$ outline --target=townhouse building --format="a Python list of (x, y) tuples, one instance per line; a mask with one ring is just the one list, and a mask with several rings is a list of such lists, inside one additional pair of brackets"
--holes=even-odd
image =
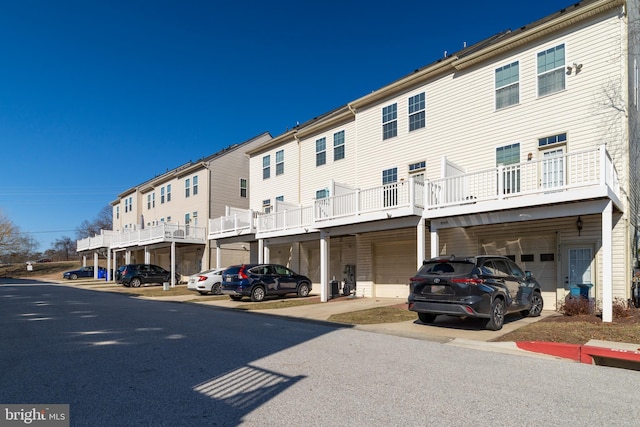
[(541, 284), (546, 309), (554, 309), (577, 285), (587, 285), (590, 297), (602, 307), (604, 321), (611, 321), (613, 299), (628, 297), (633, 269), (638, 266), (639, 163), (638, 78), (640, 23), (637, 0), (584, 0), (519, 29), (502, 32), (450, 54), (390, 84), (301, 125), (249, 150), (251, 195), (248, 209), (232, 206), (225, 215), (209, 220), (208, 238), (222, 245), (242, 239), (255, 251), (256, 260), (282, 263), (310, 277), (326, 302), (333, 278), (350, 284), (363, 297), (406, 297), (409, 292), (408, 281), (425, 258), (444, 255), (499, 254), (509, 256), (534, 275)]
[(240, 144), (235, 144), (198, 161), (191, 161), (122, 192), (111, 203), (113, 211), (113, 230), (102, 230), (99, 235), (77, 241), (77, 250), (85, 258), (92, 255), (96, 267), (101, 257), (106, 258), (109, 271), (116, 270), (117, 266), (132, 263), (149, 263), (158, 265), (184, 278), (206, 269), (249, 260), (250, 250), (241, 243), (227, 242), (224, 248), (207, 238), (208, 219), (228, 214), (227, 205), (249, 208), (249, 160), (245, 152), (263, 144), (272, 138), (267, 132)]

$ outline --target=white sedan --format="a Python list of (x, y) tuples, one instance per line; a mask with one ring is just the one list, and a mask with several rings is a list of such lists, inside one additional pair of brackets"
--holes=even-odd
[(216, 295), (221, 294), (221, 285), (222, 279), (221, 274), (225, 269), (213, 269), (190, 276), (187, 283), (187, 288), (190, 290), (196, 291), (203, 295), (210, 293)]

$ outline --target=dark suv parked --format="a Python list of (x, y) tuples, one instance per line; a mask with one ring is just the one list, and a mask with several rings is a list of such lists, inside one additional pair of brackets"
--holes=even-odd
[(143, 284), (160, 284), (171, 281), (171, 273), (168, 271), (158, 266), (150, 264), (129, 264), (122, 267), (119, 279), (117, 279), (118, 283), (122, 283), (124, 286), (139, 287)]
[(307, 297), (313, 287), (309, 278), (305, 276), (297, 274), (288, 268), (277, 264), (243, 264), (229, 267), (222, 272), (222, 293), (228, 295), (234, 300), (240, 300), (244, 296), (249, 296), (253, 302), (262, 301), (266, 296), (279, 295), (294, 293), (301, 297)]
[(424, 323), (432, 323), (437, 315), (444, 314), (452, 316), (486, 318), (486, 329), (497, 330), (502, 328), (506, 314), (520, 311), (523, 316), (539, 316), (543, 308), (543, 301), (539, 283), (534, 279), (529, 271), (524, 272), (517, 264), (507, 257), (482, 255), (468, 258), (450, 257), (437, 257), (425, 262), (414, 277), (410, 278), (409, 310), (417, 312), (420, 320)]

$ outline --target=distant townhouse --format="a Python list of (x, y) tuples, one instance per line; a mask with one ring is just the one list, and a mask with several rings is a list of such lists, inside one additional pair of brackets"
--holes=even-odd
[(227, 242), (224, 248), (208, 239), (207, 226), (209, 219), (229, 214), (228, 205), (249, 208), (249, 159), (245, 152), (263, 144), (271, 138), (267, 132), (243, 143), (233, 145), (203, 159), (185, 164), (122, 192), (111, 204), (113, 211), (113, 230), (102, 230), (100, 235), (77, 241), (77, 251), (85, 257), (93, 255), (95, 266), (101, 256), (105, 258), (111, 270), (128, 263), (149, 263), (157, 265), (185, 277), (205, 269), (249, 260), (250, 250), (241, 243)]
[(250, 207), (209, 220), (208, 238), (222, 244), (242, 239), (255, 250), (257, 260), (282, 263), (312, 278), (326, 301), (334, 279), (348, 283), (362, 297), (405, 297), (409, 294), (408, 281), (425, 258), (442, 255), (500, 254), (508, 256), (533, 273), (541, 283), (546, 308), (555, 308), (576, 285), (588, 285), (590, 297), (603, 307), (603, 320), (611, 320), (613, 298), (627, 298), (633, 270), (638, 267), (638, 219), (640, 199), (638, 81), (640, 22), (638, 0), (585, 0), (516, 30), (503, 32), (447, 56), (340, 108), (320, 116), (250, 150)]

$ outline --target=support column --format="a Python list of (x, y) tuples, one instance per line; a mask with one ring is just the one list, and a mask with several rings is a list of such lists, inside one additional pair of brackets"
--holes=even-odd
[[(174, 240), (171, 244), (171, 287), (175, 287), (176, 285), (175, 279), (176, 269), (175, 263), (176, 249), (176, 244)], [(145, 249), (145, 256), (146, 254), (146, 247)]]
[(127, 249), (125, 253), (125, 264), (130, 264), (131, 262), (131, 251)]
[(416, 231), (417, 233), (417, 270), (421, 267), (422, 263), (426, 258), (425, 252), (426, 248), (425, 247), (425, 221), (427, 221), (423, 218), (421, 218), (418, 223)]
[[(145, 246), (144, 249), (144, 263), (146, 264), (150, 264), (150, 250), (149, 252), (148, 247)], [(175, 243), (174, 241), (173, 243)]]
[(83, 254), (82, 259), (82, 266), (85, 267), (87, 266), (87, 256)]
[[(117, 262), (117, 252), (115, 251), (112, 252), (113, 260), (113, 268), (114, 272), (117, 271), (118, 267)], [(116, 278), (114, 274), (113, 280), (117, 279)]]
[(111, 275), (111, 269), (112, 271), (111, 265), (112, 267), (111, 260), (111, 250), (109, 247), (107, 250), (107, 266), (106, 277), (106, 281), (108, 281), (112, 280)]
[(216, 243), (216, 268), (222, 268), (222, 250), (217, 240)]
[(269, 263), (270, 261), (270, 248), (268, 243), (267, 241), (263, 248), (264, 252), (264, 257), (263, 255), (264, 261), (262, 262), (266, 263)]
[(432, 222), (430, 229), (431, 229), (430, 235), (431, 245), (430, 254), (430, 258), (434, 257), (439, 256), (439, 232), (434, 226)]
[(330, 238), (327, 232), (321, 230), (320, 237), (320, 280), (321, 298), (321, 302), (327, 302), (329, 293), (329, 265), (330, 243)]
[(97, 251), (95, 252), (94, 253), (94, 279), (98, 279), (98, 266), (99, 256)]
[(258, 242), (258, 263), (263, 263), (264, 261), (264, 241), (263, 239), (259, 239)]
[(612, 202), (610, 199), (602, 213), (602, 267), (603, 265), (602, 277), (603, 281), (602, 286), (602, 311), (602, 318), (603, 322), (612, 322), (613, 300), (613, 293), (612, 284), (613, 280), (612, 263), (612, 229), (613, 225), (612, 212)]

